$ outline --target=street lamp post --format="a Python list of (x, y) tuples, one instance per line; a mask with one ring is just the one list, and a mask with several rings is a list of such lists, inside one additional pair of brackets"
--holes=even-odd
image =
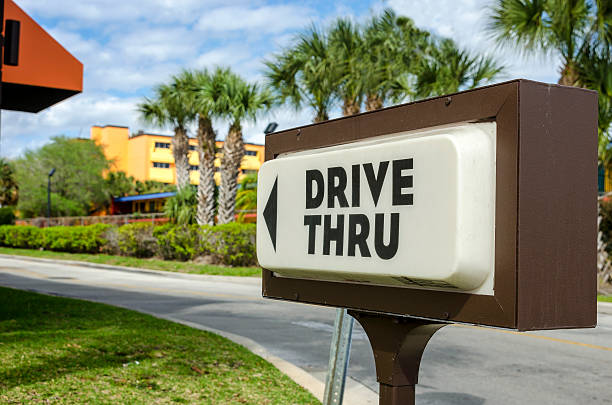
[(50, 195), (51, 189), (51, 178), (54, 174), (56, 170), (55, 168), (52, 168), (48, 175), (47, 199), (47, 214), (48, 222), (47, 226), (49, 227), (50, 226), (51, 208), (51, 199)]

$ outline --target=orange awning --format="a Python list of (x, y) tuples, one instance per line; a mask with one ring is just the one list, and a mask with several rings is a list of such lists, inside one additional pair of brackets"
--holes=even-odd
[(54, 104), (82, 91), (83, 75), (83, 64), (65, 49), (29, 16), (11, 0), (5, 0), (4, 18), (20, 21), (20, 31), (19, 62), (18, 66), (2, 66), (2, 109), (32, 112), (38, 112)]

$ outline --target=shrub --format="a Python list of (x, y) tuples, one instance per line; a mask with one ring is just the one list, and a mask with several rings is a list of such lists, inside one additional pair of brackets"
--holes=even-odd
[(158, 252), (164, 260), (176, 260), (185, 261), (193, 259), (199, 252), (198, 225), (190, 225), (178, 226), (170, 224), (155, 227), (153, 233), (158, 245)]
[(192, 187), (185, 187), (167, 200), (164, 207), (164, 213), (169, 219), (171, 223), (182, 225), (190, 225), (196, 223), (197, 207), (198, 202), (197, 199), (196, 188)]
[(84, 226), (39, 228), (32, 226), (22, 226), (6, 225), (0, 226), (0, 246), (20, 248), (38, 248), (75, 253), (105, 253), (139, 257), (150, 257), (158, 255), (167, 260), (191, 260), (198, 256), (210, 256), (214, 262), (232, 266), (248, 266), (257, 264), (255, 247), (256, 225), (235, 223), (215, 226), (177, 225), (171, 224), (156, 226), (148, 222), (141, 222), (118, 227), (106, 224), (99, 224)]
[(41, 229), (42, 238), (41, 243), (41, 247), (50, 250), (74, 253), (99, 253), (107, 241), (104, 236), (106, 232), (113, 225), (103, 224), (97, 224), (88, 226), (60, 226)]
[(122, 255), (140, 257), (153, 257), (157, 252), (157, 242), (153, 234), (154, 224), (147, 222), (124, 225), (119, 227), (117, 237), (119, 250)]
[(217, 262), (232, 266), (248, 266), (257, 264), (255, 244), (256, 236), (256, 228), (255, 224), (249, 224), (231, 223), (229, 224), (219, 225), (212, 227), (201, 227), (200, 233), (201, 245), (201, 251), (211, 254)]
[(14, 207), (6, 206), (8, 207), (0, 207), (0, 225), (13, 225), (15, 221), (15, 218)]
[(33, 226), (24, 226), (4, 225), (0, 227), (0, 245), (8, 247), (21, 248), (36, 248), (40, 247), (41, 235), (41, 229)]

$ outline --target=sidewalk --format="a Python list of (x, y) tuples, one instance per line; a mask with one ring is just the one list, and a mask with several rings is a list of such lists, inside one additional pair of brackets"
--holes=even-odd
[(598, 302), (597, 307), (597, 309), (598, 313), (612, 315), (612, 303), (602, 302)]

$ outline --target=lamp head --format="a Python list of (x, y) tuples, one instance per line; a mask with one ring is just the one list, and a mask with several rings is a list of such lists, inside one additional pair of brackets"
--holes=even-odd
[(270, 122), (264, 130), (264, 134), (266, 134), (266, 135), (275, 131), (278, 126), (279, 125), (275, 122)]

